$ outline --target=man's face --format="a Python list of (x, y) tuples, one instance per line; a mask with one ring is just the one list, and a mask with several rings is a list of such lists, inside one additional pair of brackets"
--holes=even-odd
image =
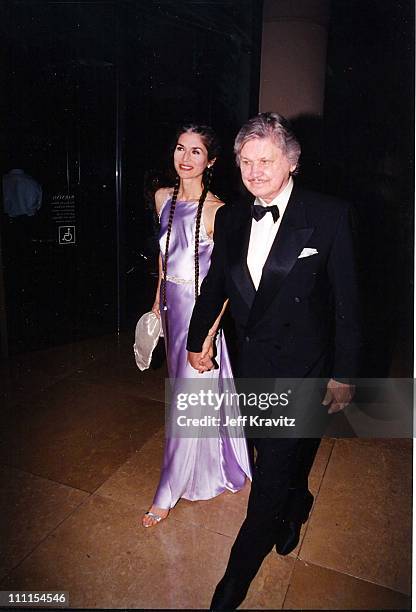
[(295, 171), (296, 165), (290, 164), (283, 152), (274, 142), (270, 137), (265, 138), (258, 138), (250, 140), (242, 147), (240, 155), (240, 169), (243, 182), (247, 189), (255, 196), (269, 203), (282, 191), (287, 184), (290, 176), (290, 172)]

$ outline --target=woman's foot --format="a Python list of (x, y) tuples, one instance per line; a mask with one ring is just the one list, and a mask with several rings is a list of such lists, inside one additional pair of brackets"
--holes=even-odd
[(148, 527), (152, 527), (156, 525), (163, 520), (166, 519), (169, 513), (169, 510), (156, 507), (157, 506), (152, 506), (145, 514), (142, 519), (142, 526), (147, 528)]

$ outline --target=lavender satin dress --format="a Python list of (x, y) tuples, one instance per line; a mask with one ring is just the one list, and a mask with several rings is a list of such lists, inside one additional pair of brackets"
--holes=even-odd
[[(200, 437), (196, 438), (166, 437), (161, 477), (153, 502), (155, 506), (165, 509), (171, 509), (181, 497), (192, 501), (210, 499), (227, 490), (236, 492), (244, 486), (246, 477), (252, 478), (245, 437), (236, 437), (236, 432), (229, 436), (220, 426), (217, 437)], [(168, 320), (167, 364), (170, 379), (174, 379), (173, 397), (179, 392), (183, 379), (204, 378), (211, 380), (213, 392), (221, 392), (223, 382), (229, 387), (232, 382), (232, 372), (228, 352), (222, 332), (217, 339), (217, 361), (219, 368), (200, 375), (187, 361), (186, 343), (189, 324), (195, 300), (194, 277), (194, 239), (197, 202), (177, 201), (170, 237), (166, 290), (167, 312), (161, 311), (166, 342), (166, 316)], [(199, 273), (201, 281), (208, 272), (214, 241), (207, 235), (201, 218), (199, 249)], [(165, 251), (166, 235), (171, 200), (169, 198), (162, 207), (160, 218), (160, 249), (163, 257)], [(238, 417), (239, 412), (237, 406), (222, 406), (219, 413), (223, 422), (225, 414)], [(241, 429), (239, 435), (244, 436)]]

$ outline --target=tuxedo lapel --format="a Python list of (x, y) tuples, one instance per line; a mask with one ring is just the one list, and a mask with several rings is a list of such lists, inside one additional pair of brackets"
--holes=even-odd
[(247, 264), (247, 255), (251, 229), (251, 216), (247, 213), (242, 219), (231, 236), (227, 246), (228, 250), (228, 261), (230, 265), (230, 275), (248, 307), (250, 309), (252, 306), (256, 291)]
[(271, 302), (277, 295), (283, 282), (295, 264), (300, 253), (314, 231), (314, 227), (308, 227), (305, 205), (295, 185), (293, 190), (279, 229), (263, 268), (261, 280), (253, 302), (248, 323), (248, 329), (261, 318)]

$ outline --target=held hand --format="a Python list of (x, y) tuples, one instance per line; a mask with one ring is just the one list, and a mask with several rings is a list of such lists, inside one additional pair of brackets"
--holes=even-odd
[(197, 353), (188, 351), (188, 361), (193, 368), (197, 370), (198, 370), (200, 358), (201, 353)]
[(200, 368), (205, 368), (201, 371), (206, 371), (214, 369), (217, 366), (214, 362), (213, 358), (208, 355), (206, 356), (201, 358), (200, 363)]
[(355, 392), (355, 385), (352, 385), (339, 382), (333, 379), (330, 379), (327, 386), (327, 391), (322, 403), (325, 407), (329, 405), (328, 414), (332, 414), (342, 410), (350, 404)]
[(214, 356), (214, 338), (212, 335), (208, 335), (205, 340), (202, 347), (201, 355), (201, 359), (203, 359), (208, 356), (211, 360)]
[(202, 353), (188, 352), (188, 360), (191, 366), (195, 369), (200, 373), (206, 372), (207, 371), (213, 369), (214, 365), (210, 357), (208, 356), (202, 357)]
[(159, 318), (160, 318), (160, 305), (158, 300), (155, 300), (155, 301), (152, 307), (151, 311)]

